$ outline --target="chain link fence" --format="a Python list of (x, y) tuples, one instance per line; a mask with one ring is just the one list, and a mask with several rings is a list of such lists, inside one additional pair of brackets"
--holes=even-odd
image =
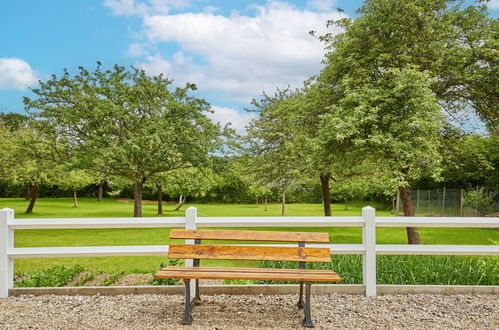
[[(499, 187), (475, 187), (466, 189), (450, 189), (446, 188), (429, 190), (422, 190), (420, 189), (412, 191), (412, 201), (416, 216), (450, 216), (454, 217), (459, 216), (499, 216)], [(403, 215), (403, 208), (398, 191), (393, 202), (393, 211), (398, 215)]]

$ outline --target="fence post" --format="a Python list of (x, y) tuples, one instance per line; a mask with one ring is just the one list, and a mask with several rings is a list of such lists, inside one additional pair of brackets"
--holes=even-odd
[(416, 209), (416, 215), (415, 213), (416, 217), (419, 213), (419, 205), (420, 191), (421, 190), (417, 189), (417, 194)]
[[(186, 209), (185, 220), (185, 229), (197, 229), (196, 223), (197, 213), (197, 208), (192, 206)], [(197, 291), (196, 293), (196, 288), (195, 281), (191, 281), (190, 285), (191, 293), (193, 297), (196, 297)], [(193, 259), (186, 259), (185, 261), (185, 265), (191, 267), (195, 264)], [(193, 239), (187, 239), (189, 240), (185, 240), (185, 244), (189, 244), (191, 245), (196, 243)]]
[(365, 296), (367, 297), (376, 296), (376, 234), (375, 211), (374, 207), (367, 206), (362, 209), (362, 215), (364, 223), (362, 234), (363, 243), (365, 250), (363, 257), (363, 283), (365, 287)]
[(460, 216), (462, 217), (465, 215), (463, 214), (464, 208), (464, 189), (461, 189), (460, 200)]
[(443, 191), (442, 204), (441, 216), (444, 216), (445, 212), (445, 207), (446, 193), (446, 189), (447, 188), (443, 187)]
[(8, 224), (12, 223), (14, 218), (14, 209), (5, 208), (0, 211), (0, 298), (8, 297), (9, 289), (13, 288), (13, 281), (14, 265), (13, 260), (9, 258), (7, 254), (7, 250), (14, 247), (14, 234), (13, 230), (8, 228)]

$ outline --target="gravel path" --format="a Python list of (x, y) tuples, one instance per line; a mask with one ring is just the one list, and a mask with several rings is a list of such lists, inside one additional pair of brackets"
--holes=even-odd
[[(183, 312), (183, 297), (179, 295), (128, 295), (124, 296), (25, 296), (0, 299), (0, 328), (85, 329), (269, 329), (299, 329), (303, 312), (295, 307), (296, 297), (291, 295), (271, 296), (203, 296), (203, 305), (195, 307), (193, 311), (194, 322), (192, 328), (178, 324)], [(452, 328), (469, 329), (499, 329), (498, 313), (499, 303), (496, 295), (390, 295), (373, 298), (367, 298), (360, 296), (335, 294), (331, 295), (312, 297), (312, 315), (317, 329), (448, 329)]]

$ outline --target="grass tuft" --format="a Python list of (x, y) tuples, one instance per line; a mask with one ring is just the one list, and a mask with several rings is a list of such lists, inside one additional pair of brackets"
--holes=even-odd
[(59, 287), (63, 286), (73, 279), (73, 278), (81, 273), (85, 269), (81, 266), (77, 265), (71, 266), (57, 266), (47, 269), (36, 272), (26, 277), (19, 281), (14, 284), (15, 287)]

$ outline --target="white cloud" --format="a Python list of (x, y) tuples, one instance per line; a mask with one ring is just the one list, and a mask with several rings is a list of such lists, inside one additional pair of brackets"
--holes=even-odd
[(0, 58), (0, 89), (13, 89), (22, 90), (34, 85), (39, 81), (35, 72), (28, 63), (21, 59), (15, 58)]
[(230, 127), (236, 130), (237, 133), (241, 134), (245, 134), (246, 131), (245, 128), (251, 120), (256, 118), (256, 115), (253, 113), (242, 113), (231, 108), (226, 107), (212, 106), (214, 113), (207, 113), (207, 115), (214, 123), (219, 123), (224, 126), (230, 123)]
[(499, 9), (499, 0), (492, 0), (488, 3), (488, 7), (492, 9)]
[[(143, 19), (144, 29), (143, 33), (148, 42), (153, 44), (166, 43), (177, 43), (182, 51), (171, 58), (167, 58), (161, 54), (146, 57), (139, 65), (151, 73), (166, 70), (176, 79), (185, 80), (186, 77), (198, 79), (189, 81), (197, 84), (201, 90), (207, 90), (221, 92), (233, 100), (248, 102), (251, 98), (258, 97), (263, 91), (272, 92), (277, 87), (300, 86), (304, 80), (319, 72), (324, 52), (322, 44), (308, 33), (311, 29), (325, 34), (327, 20), (341, 17), (337, 12), (320, 12), (302, 11), (287, 3), (272, 1), (263, 6), (256, 6), (257, 16), (247, 16), (234, 12), (228, 17), (211, 13), (183, 13), (171, 15), (145, 15)], [(178, 55), (191, 60), (178, 65)], [(192, 57), (200, 58), (204, 64), (196, 64)], [(336, 32), (330, 28), (329, 32)]]
[(149, 55), (149, 51), (157, 49), (153, 46), (147, 43), (133, 43), (129, 45), (129, 46), (126, 53), (127, 56), (136, 57), (140, 57)]
[(182, 9), (190, 7), (190, 0), (149, 0), (146, 2), (137, 1), (133, 0), (104, 0), (104, 6), (110, 8), (115, 15), (142, 15), (153, 14), (157, 13), (160, 14), (164, 14), (168, 13), (171, 9)]
[(310, 0), (306, 3), (308, 7), (322, 11), (331, 11), (333, 6), (336, 2), (335, 0)]

